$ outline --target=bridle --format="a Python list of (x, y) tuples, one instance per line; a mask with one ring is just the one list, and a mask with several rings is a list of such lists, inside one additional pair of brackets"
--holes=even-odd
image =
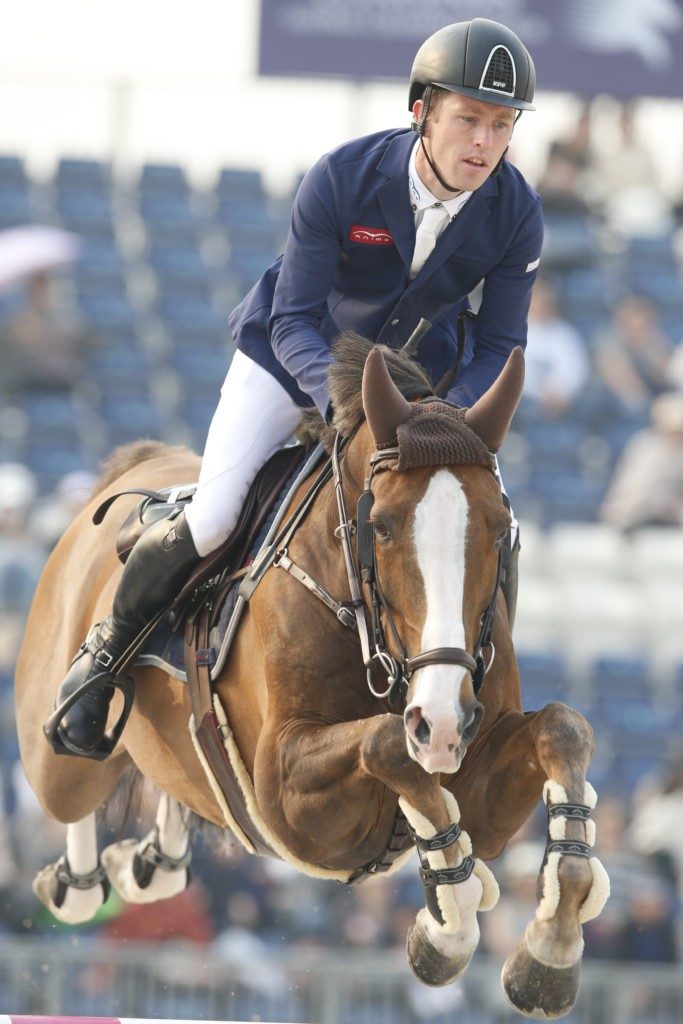
[[(376, 469), (382, 462), (399, 458), (399, 449), (395, 447), (377, 449), (370, 458), (370, 471), (358, 502), (355, 527), (347, 515), (341, 471), (340, 437), (337, 433), (332, 454), (333, 476), (340, 522), (336, 532), (342, 543), (358, 633), (370, 691), (379, 699), (388, 698), (390, 704), (395, 705), (405, 696), (411, 676), (419, 669), (428, 665), (447, 664), (463, 667), (472, 674), (474, 694), (478, 693), (495, 654), (491, 640), (499, 586), (504, 576), (505, 565), (503, 545), (499, 550), (496, 579), (492, 597), (481, 619), (479, 634), (472, 654), (460, 647), (439, 647), (408, 657), (379, 579), (375, 554), (376, 533), (370, 516), (374, 499), (372, 485)], [(387, 673), (387, 685), (385, 692), (376, 691), (372, 681), (372, 672), (376, 663)], [(399, 661), (389, 652), (382, 623), (382, 610), (400, 653)], [(369, 589), (371, 616), (371, 625), (367, 621), (361, 583)], [(358, 562), (361, 568), (360, 579), (351, 539), (355, 531)], [(487, 665), (482, 654), (489, 645), (493, 654)]]
[[(503, 544), (499, 550), (496, 578), (491, 599), (481, 618), (479, 633), (472, 653), (457, 647), (434, 648), (409, 658), (379, 579), (375, 554), (376, 532), (370, 516), (374, 499), (372, 486), (377, 467), (384, 462), (398, 458), (398, 447), (378, 448), (370, 458), (370, 472), (358, 501), (356, 520), (349, 519), (343, 490), (342, 461), (347, 439), (336, 434), (330, 464), (340, 522), (334, 532), (341, 542), (351, 598), (350, 602), (340, 602), (289, 557), (287, 544), (301, 520), (301, 514), (295, 516), (273, 558), (272, 564), (287, 571), (333, 612), (342, 625), (358, 633), (369, 690), (378, 699), (386, 699), (393, 708), (405, 697), (412, 674), (427, 665), (448, 664), (462, 667), (472, 674), (473, 689), (476, 696), (495, 657), (491, 636), (496, 611), (498, 590), (505, 573), (506, 553)], [(389, 652), (382, 620), (382, 611), (400, 654), (398, 659)], [(377, 690), (373, 682), (373, 672), (378, 666), (387, 676), (387, 688), (383, 691)], [(369, 623), (364, 598), (363, 587), (368, 590), (370, 615)], [(487, 664), (484, 658), (484, 650), (488, 647), (492, 652)], [(319, 489), (321, 481), (312, 488), (311, 501)], [(311, 504), (305, 499), (303, 504), (307, 510)]]

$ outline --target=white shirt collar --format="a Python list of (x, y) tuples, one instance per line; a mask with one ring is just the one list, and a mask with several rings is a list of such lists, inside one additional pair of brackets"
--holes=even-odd
[(408, 170), (410, 201), (414, 214), (418, 214), (427, 208), (440, 203), (450, 220), (458, 213), (473, 193), (471, 191), (461, 193), (451, 199), (443, 201), (438, 199), (424, 184), (417, 173), (416, 164), (416, 157), (420, 141), (419, 137), (411, 153)]

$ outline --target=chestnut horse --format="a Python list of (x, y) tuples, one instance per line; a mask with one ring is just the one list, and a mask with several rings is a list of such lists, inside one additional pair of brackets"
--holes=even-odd
[[(420, 368), (402, 356), (350, 336), (340, 347), (330, 375), (335, 419), (335, 478), (324, 485), (279, 561), (265, 573), (249, 604), (215, 688), (244, 771), (241, 781), (254, 822), (278, 855), (308, 873), (348, 882), (364, 866), (380, 863), (401, 819), (410, 833), (408, 846), (394, 862), (401, 865), (417, 845), (426, 900), (407, 936), (411, 970), (426, 984), (445, 985), (463, 974), (479, 941), (477, 912), (495, 905), (498, 888), (485, 862), (497, 857), (542, 797), (549, 808), (548, 848), (540, 870), (537, 912), (503, 970), (502, 983), (511, 1004), (528, 1017), (558, 1017), (568, 1012), (576, 999), (582, 950), (582, 923), (600, 912), (608, 893), (608, 878), (592, 853), (594, 792), (585, 779), (594, 741), (584, 717), (559, 702), (523, 714), (519, 678), (504, 601), (496, 599), (502, 568), (501, 553), (510, 523), (491, 453), (501, 444), (520, 397), (523, 380), (522, 350), (515, 350), (492, 388), (466, 413), (435, 398)], [(91, 625), (107, 615), (121, 568), (115, 553), (116, 516), (94, 528), (92, 512), (108, 495), (137, 486), (161, 488), (197, 477), (198, 458), (186, 450), (141, 442), (119, 452), (92, 501), (70, 526), (50, 557), (34, 599), (16, 672), (17, 717), (22, 759), (30, 783), (47, 814), (68, 825), (66, 855), (40, 872), (33, 887), (52, 912), (69, 923), (87, 919), (100, 907), (112, 882), (125, 899), (141, 902), (170, 896), (187, 885), (189, 811), (224, 830), (231, 823), (229, 808), (211, 783), (188, 729), (189, 701), (185, 684), (157, 668), (134, 668), (135, 701), (121, 740), (106, 761), (57, 756), (41, 732), (69, 663)], [(127, 839), (98, 855), (94, 818), (130, 765), (162, 791), (155, 831), (141, 843)], [(285, 559), (345, 606), (357, 620), (344, 623), (287, 569)], [(121, 498), (124, 515), (140, 499)], [(388, 687), (379, 688), (382, 667), (390, 677)], [(345, 511), (359, 507), (357, 524)], [(122, 707), (117, 693), (111, 716)]]

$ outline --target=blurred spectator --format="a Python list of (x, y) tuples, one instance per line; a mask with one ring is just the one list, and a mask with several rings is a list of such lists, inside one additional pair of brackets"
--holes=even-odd
[(591, 137), (592, 109), (592, 102), (585, 99), (582, 103), (575, 121), (568, 133), (564, 136), (554, 141), (552, 145), (554, 152), (570, 160), (583, 171), (587, 170), (593, 165), (593, 153)]
[(639, 141), (636, 129), (636, 108), (634, 104), (624, 103), (618, 113), (619, 136), (615, 146), (599, 154), (596, 159), (596, 181), (602, 190), (603, 210), (607, 220), (622, 234), (629, 236), (655, 236), (668, 232), (673, 227), (673, 217), (670, 205), (657, 185), (657, 167), (652, 156), (652, 150)]
[(83, 327), (67, 314), (55, 297), (55, 281), (50, 273), (31, 274), (26, 280), (23, 305), (0, 326), (0, 358), (3, 364), (0, 391), (4, 397), (16, 396), (27, 390), (71, 391), (80, 378), (82, 358), (92, 346), (93, 338)]
[(213, 940), (214, 932), (206, 898), (200, 881), (193, 881), (188, 888), (174, 897), (148, 904), (125, 904), (120, 914), (105, 924), (103, 932), (108, 938), (121, 941), (150, 942), (168, 942), (206, 944)]
[(31, 518), (31, 526), (33, 533), (48, 551), (53, 548), (71, 522), (91, 497), (97, 477), (86, 470), (77, 470), (66, 474), (58, 482), (53, 493), (39, 503), (35, 508)]
[(651, 426), (635, 434), (628, 443), (621, 456), (601, 509), (602, 519), (624, 530), (631, 530), (643, 526), (662, 526), (683, 525), (683, 392), (670, 392), (656, 397), (651, 408)]
[(584, 165), (584, 158), (558, 142), (552, 142), (545, 167), (537, 186), (537, 190), (542, 197), (544, 216), (558, 215), (589, 216), (590, 208), (583, 191), (581, 181)]
[(29, 516), (38, 491), (37, 482), (32, 472), (21, 463), (8, 462), (0, 464), (0, 611), (25, 614), (29, 607), (37, 581), (45, 561), (45, 552), (36, 542), (29, 528)]
[(658, 783), (649, 783), (647, 789), (641, 788), (636, 795), (634, 815), (629, 837), (632, 845), (639, 853), (656, 864), (660, 873), (671, 880), (678, 888), (679, 896), (683, 898), (683, 756), (679, 755), (670, 762)]
[(618, 407), (625, 413), (641, 413), (649, 408), (652, 398), (668, 388), (667, 369), (671, 354), (671, 345), (659, 324), (656, 307), (647, 297), (631, 294), (621, 300), (614, 312), (610, 326), (596, 338), (595, 362), (604, 385), (617, 402)]
[(554, 418), (564, 415), (588, 380), (589, 372), (589, 362), (585, 344), (578, 330), (560, 314), (557, 295), (552, 285), (545, 279), (537, 279), (533, 290), (529, 316), (527, 343), (525, 354), (526, 363), (524, 397), (537, 403), (543, 415)]

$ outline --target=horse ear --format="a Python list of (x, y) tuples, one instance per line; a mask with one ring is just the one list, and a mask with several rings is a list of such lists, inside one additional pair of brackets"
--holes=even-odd
[(515, 347), (511, 353), (499, 376), (490, 387), (465, 414), (465, 422), (486, 444), (491, 451), (497, 451), (505, 437), (522, 394), (525, 368), (524, 357), (521, 347)]
[(397, 427), (411, 418), (412, 406), (400, 392), (390, 377), (383, 354), (379, 348), (373, 347), (366, 358), (362, 381), (362, 402), (368, 426), (377, 445), (395, 441)]

